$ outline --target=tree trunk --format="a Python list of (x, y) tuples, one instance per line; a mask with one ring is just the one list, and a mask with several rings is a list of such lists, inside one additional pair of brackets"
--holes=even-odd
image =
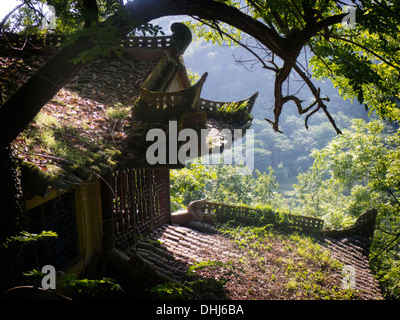
[(4, 245), (7, 238), (18, 235), (21, 230), (25, 227), (24, 213), (24, 205), (19, 172), (11, 147), (7, 146), (0, 149), (0, 215), (1, 219), (0, 224), (0, 294), (14, 284), (15, 277), (21, 274), (20, 266), (22, 255), (21, 247), (10, 244), (6, 249)]
[(83, 8), (84, 6), (83, 14), (85, 18), (85, 28), (89, 28), (90, 27), (98, 22), (98, 8), (97, 1), (95, 0), (82, 0)]
[(74, 64), (71, 60), (94, 46), (93, 42), (86, 36), (80, 36), (74, 43), (67, 46), (56, 54), (40, 69), (12, 96), (7, 101), (0, 109), (0, 147), (10, 143), (16, 138), (18, 134), (24, 130), (42, 108), (66, 83), (84, 64), (78, 63)]

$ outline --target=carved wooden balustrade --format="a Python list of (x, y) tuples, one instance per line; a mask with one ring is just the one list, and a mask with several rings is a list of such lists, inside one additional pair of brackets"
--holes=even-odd
[(139, 99), (136, 102), (133, 111), (136, 118), (140, 120), (150, 121), (159, 120), (169, 120), (173, 119), (177, 120), (185, 113), (190, 111), (195, 112), (198, 104), (202, 87), (208, 74), (206, 72), (199, 81), (194, 85), (187, 89), (181, 90), (174, 92), (157, 92), (149, 90), (141, 86)]
[(250, 115), (256, 99), (259, 93), (254, 93), (250, 98), (242, 100), (230, 102), (221, 102), (213, 101), (205, 99), (200, 99), (199, 103), (197, 107), (200, 110), (206, 111), (209, 117), (224, 120), (247, 120), (252, 119)]
[(170, 218), (170, 189), (169, 170), (121, 169), (116, 171), (112, 174), (111, 185), (114, 191), (113, 208), (114, 214), (115, 238), (116, 248), (122, 250), (132, 247), (140, 237), (161, 226), (168, 222)]
[(316, 218), (290, 214), (277, 214), (276, 212), (244, 206), (240, 206), (211, 202), (207, 201), (203, 209), (204, 213), (212, 216), (217, 220), (222, 221), (235, 220), (240, 223), (244, 223), (256, 225), (264, 225), (271, 224), (292, 227), (311, 232), (320, 232), (323, 228), (324, 220)]
[[(38, 35), (23, 35), (11, 33), (2, 33), (0, 36), (0, 43), (8, 44), (15, 48), (19, 48), (27, 46), (29, 47), (38, 48), (45, 46), (59, 46), (65, 42), (69, 37), (65, 35), (54, 34)], [(136, 36), (125, 37), (121, 42), (122, 46), (126, 48), (155, 49), (166, 49), (172, 46), (172, 42), (173, 36), (142, 37)]]

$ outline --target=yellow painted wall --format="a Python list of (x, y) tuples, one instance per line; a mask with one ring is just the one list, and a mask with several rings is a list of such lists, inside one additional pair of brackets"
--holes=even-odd
[(35, 196), (32, 198), (26, 201), (25, 206), (25, 210), (27, 211), (32, 209), (49, 201), (57, 197), (59, 193), (58, 191), (53, 189), (46, 198), (44, 198), (40, 196)]
[(101, 199), (101, 192), (99, 178), (93, 178), (93, 179), (75, 188), (76, 215), (77, 229), (79, 240), (79, 252), (82, 259), (72, 267), (67, 270), (67, 273), (73, 273), (79, 275), (83, 273), (94, 254), (102, 252), (103, 248), (102, 214)]
[[(76, 223), (77, 227), (79, 252), (80, 259), (72, 266), (65, 271), (68, 273), (81, 275), (84, 271), (94, 254), (103, 252), (103, 242), (101, 194), (100, 183), (99, 178), (93, 177), (92, 179), (74, 188), (76, 209)], [(26, 201), (26, 210), (32, 209), (40, 205), (57, 197), (59, 192), (53, 189), (45, 199), (39, 196), (38, 196)]]

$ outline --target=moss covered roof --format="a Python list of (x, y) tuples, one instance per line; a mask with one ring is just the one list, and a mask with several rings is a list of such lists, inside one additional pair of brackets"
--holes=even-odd
[[(16, 139), (14, 145), (22, 162), (23, 172), (27, 172), (36, 167), (41, 171), (35, 170), (39, 175), (29, 174), (34, 180), (39, 178), (40, 183), (24, 179), (26, 188), (36, 188), (36, 184), (43, 185), (47, 182), (48, 186), (62, 190), (72, 185), (81, 183), (92, 174), (101, 174), (110, 168), (115, 167), (121, 152), (122, 142), (127, 137), (126, 128), (129, 123), (133, 103), (137, 99), (140, 86), (151, 72), (156, 62), (149, 60), (121, 59), (113, 58), (99, 58), (85, 68), (48, 102), (34, 120)], [(0, 62), (7, 64), (7, 73), (15, 69), (15, 74), (19, 74), (18, 84), (25, 81), (34, 68), (27, 68), (25, 57), (16, 58), (1, 58)], [(27, 71), (27, 75), (21, 75), (22, 71)], [(29, 190), (36, 193), (40, 190)], [(39, 194), (44, 195), (41, 190)]]
[[(191, 35), (187, 28), (175, 23), (171, 29), (181, 33), (180, 39), (175, 33), (171, 37), (155, 38), (144, 38), (140, 41), (132, 42), (124, 41), (125, 48), (122, 56), (100, 57), (89, 63), (43, 107), (32, 123), (16, 139), (14, 145), (21, 160), (23, 175), (23, 184), (26, 191), (44, 196), (52, 188), (64, 190), (87, 179), (91, 176), (101, 174), (122, 163), (131, 167), (146, 167), (143, 140), (147, 131), (156, 127), (166, 129), (167, 122), (174, 119), (190, 126), (190, 117), (204, 120), (203, 127), (213, 128), (217, 131), (227, 126), (233, 128), (242, 127), (251, 123), (250, 109), (254, 103), (254, 98), (231, 104), (229, 109), (219, 108), (219, 114), (231, 111), (234, 116), (217, 119), (214, 107), (213, 112), (202, 110), (203, 100), (193, 100), (187, 110), (177, 117), (167, 116), (168, 119), (142, 118), (132, 112), (143, 90), (155, 90), (161, 94), (177, 84), (182, 89), (191, 90), (185, 67), (180, 56), (191, 40)], [(59, 42), (54, 43), (51, 37), (50, 46), (35, 44), (22, 50), (15, 50), (10, 47), (9, 39), (5, 40), (0, 37), (0, 74), (2, 87), (1, 96), (2, 103), (18, 89), (58, 48)], [(178, 91), (171, 95), (178, 96), (184, 94)], [(190, 99), (199, 99), (199, 92)], [(19, 43), (16, 39), (14, 45)], [(145, 107), (149, 108), (148, 102)]]
[[(171, 224), (155, 230), (137, 243), (136, 248), (126, 251), (127, 255), (140, 257), (165, 278), (166, 282), (152, 290), (161, 294), (167, 292), (161, 289), (170, 289), (169, 294), (157, 298), (168, 299), (180, 290), (181, 298), (190, 299), (232, 299), (236, 300), (315, 299), (342, 299), (378, 300), (382, 299), (378, 283), (371, 272), (368, 259), (368, 251), (374, 228), (376, 210), (367, 211), (353, 226), (339, 230), (326, 230), (319, 224), (310, 229), (308, 222), (299, 227), (288, 219), (282, 219), (282, 214), (270, 211), (211, 203), (213, 209), (214, 225), (193, 220), (182, 225)], [(202, 290), (200, 283), (209, 283), (208, 290)], [(310, 217), (292, 216), (300, 219)]]

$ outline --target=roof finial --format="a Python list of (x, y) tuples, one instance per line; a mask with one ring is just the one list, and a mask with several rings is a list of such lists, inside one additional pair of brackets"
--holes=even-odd
[(183, 54), (186, 49), (190, 44), (192, 40), (192, 34), (190, 30), (187, 26), (182, 23), (173, 23), (171, 26), (171, 30), (173, 33), (172, 37), (173, 43), (174, 48), (181, 54)]

